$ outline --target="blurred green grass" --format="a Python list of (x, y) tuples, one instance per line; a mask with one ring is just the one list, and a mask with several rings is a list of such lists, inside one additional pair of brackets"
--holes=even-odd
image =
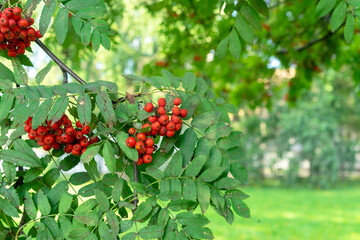
[(246, 219), (236, 216), (232, 225), (227, 224), (224, 219), (213, 211), (209, 211), (207, 215), (211, 222), (208, 226), (212, 229), (216, 240), (240, 240), (244, 239), (249, 240), (316, 240), (356, 240), (360, 239), (360, 186), (351, 186), (328, 190), (296, 189), (248, 187), (243, 190), (251, 196), (245, 201), (250, 206), (252, 218)]

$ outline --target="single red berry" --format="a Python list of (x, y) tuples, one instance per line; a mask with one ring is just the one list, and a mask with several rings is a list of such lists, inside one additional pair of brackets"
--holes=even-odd
[(34, 140), (36, 137), (33, 132), (29, 132), (28, 135), (29, 139)]
[(65, 126), (70, 127), (72, 126), (72, 123), (70, 119), (67, 119), (65, 125)]
[(175, 128), (175, 123), (174, 122), (170, 122), (166, 125), (166, 129), (169, 130), (174, 130)]
[(38, 145), (40, 146), (44, 146), (45, 144), (46, 143), (42, 141), (38, 141)]
[(154, 140), (151, 138), (147, 138), (144, 143), (146, 147), (152, 147), (154, 144)]
[(32, 117), (30, 116), (25, 122), (25, 124), (30, 125), (32, 124)]
[(5, 16), (10, 19), (11, 18), (13, 17), (13, 12), (11, 8), (6, 8), (4, 11)]
[(60, 119), (59, 121), (60, 125), (65, 125), (67, 121), (67, 119), (68, 119), (66, 115), (63, 115)]
[(142, 141), (138, 141), (137, 143), (136, 141), (135, 147), (137, 150), (141, 150), (141, 149), (145, 148), (145, 146), (143, 142)]
[(146, 151), (145, 153), (149, 155), (151, 155), (154, 151), (154, 147), (148, 147), (147, 146)]
[(72, 148), (71, 152), (73, 155), (78, 156), (80, 155), (80, 151), (73, 149)]
[(178, 107), (173, 107), (172, 110), (173, 115), (179, 116), (181, 113), (180, 108)]
[(88, 146), (89, 142), (85, 137), (83, 137), (80, 142), (81, 146), (84, 148), (86, 148)]
[(82, 148), (81, 153), (81, 154), (85, 154), (84, 153), (86, 150), (86, 148)]
[(160, 107), (164, 107), (166, 105), (166, 101), (165, 98), (161, 98), (158, 100), (158, 104)]
[(166, 132), (166, 136), (170, 137), (174, 136), (175, 132), (175, 130), (169, 130)]
[(36, 38), (42, 38), (42, 36), (40, 32), (40, 30), (37, 30), (35, 34), (36, 36)]
[(158, 133), (159, 132), (155, 130), (151, 130), (151, 135), (156, 136)]
[(153, 123), (152, 122), (151, 129), (155, 131), (156, 131), (160, 130), (161, 126), (161, 125), (158, 121)]
[(68, 134), (63, 134), (62, 137), (62, 141), (65, 143), (69, 143), (71, 140), (71, 136), (67, 135)]
[(135, 147), (136, 141), (137, 140), (133, 137), (129, 137), (128, 139), (127, 137), (126, 144), (127, 146), (131, 148)]
[(186, 109), (182, 109), (180, 110), (181, 114), (181, 118), (185, 118), (187, 115), (187, 110)]
[(51, 150), (51, 146), (47, 144), (45, 144), (44, 146), (43, 144), (43, 148), (46, 152), (47, 151)]
[(13, 29), (16, 25), (17, 27), (16, 22), (16, 21), (12, 19), (9, 19), (8, 22), (8, 27), (11, 29)]
[(142, 128), (143, 129), (149, 128), (149, 130), (144, 133), (147, 133), (151, 131), (151, 125), (146, 123), (146, 124), (143, 125)]
[(81, 145), (79, 144), (75, 144), (73, 145), (73, 149), (74, 149), (78, 151), (82, 150), (81, 149)]
[(130, 128), (129, 130), (129, 134), (132, 135), (134, 135), (136, 132), (135, 128)]
[(67, 127), (65, 131), (66, 134), (70, 136), (71, 136), (75, 135), (76, 131), (73, 127)]
[(144, 155), (143, 158), (144, 163), (148, 164), (152, 162), (152, 156), (150, 155)]
[(8, 51), (7, 53), (9, 57), (16, 57), (18, 55), (17, 52), (13, 51)]
[(26, 20), (28, 21), (29, 25), (30, 26), (34, 24), (34, 19), (32, 18), (27, 18)]
[(55, 142), (54, 141), (51, 145), (51, 147), (55, 149), (59, 149), (61, 146), (59, 143)]
[(29, 22), (25, 19), (21, 19), (18, 21), (18, 25), (20, 28), (24, 28), (23, 29), (28, 27), (29, 26)]
[(181, 120), (179, 116), (173, 115), (171, 117), (171, 121), (175, 123), (179, 123), (180, 119)]
[(54, 131), (55, 130), (59, 129), (60, 126), (58, 122), (55, 122), (55, 123), (51, 125), (51, 127)]
[(64, 141), (63, 140), (62, 136), (58, 135), (55, 137), (55, 141), (60, 144)]
[(8, 25), (8, 20), (5, 18), (0, 18), (0, 26), (3, 27), (7, 27)]
[(136, 161), (137, 166), (138, 164), (139, 166), (143, 164), (143, 158), (139, 157), (137, 163)]
[(159, 131), (159, 135), (161, 136), (165, 136), (167, 131), (166, 127), (164, 126), (163, 125)]
[(48, 145), (52, 144), (54, 141), (55, 140), (53, 136), (51, 135), (46, 135), (44, 138), (44, 142)]
[(138, 133), (136, 137), (139, 141), (145, 141), (146, 137), (147, 136), (143, 133)]
[(151, 112), (152, 112), (154, 107), (152, 103), (147, 103), (144, 108), (145, 111), (150, 113)]
[(139, 156), (145, 154), (146, 152), (146, 148), (145, 147), (138, 150), (138, 154)]
[(40, 135), (44, 136), (44, 134), (45, 136), (47, 132), (45, 127), (41, 126), (37, 129), (37, 134)]
[(83, 135), (84, 134), (80, 131), (77, 131), (75, 135), (75, 138), (79, 140), (82, 139)]
[(149, 117), (148, 118), (149, 122), (152, 123), (156, 122), (158, 119), (156, 116), (151, 116)]
[(163, 125), (166, 125), (169, 121), (169, 116), (167, 115), (163, 115), (159, 117), (159, 123)]
[(158, 113), (161, 115), (165, 115), (166, 113), (166, 109), (163, 107), (159, 107), (158, 109)]
[(64, 150), (66, 153), (71, 153), (72, 151), (73, 145), (71, 144), (66, 144)]
[(176, 124), (175, 125), (175, 130), (178, 131), (181, 129), (182, 125), (182, 123), (178, 123)]
[(83, 134), (89, 135), (88, 134), (90, 133), (91, 129), (90, 127), (86, 125), (86, 127), (85, 125), (82, 129)]
[(37, 135), (35, 139), (36, 139), (37, 142), (43, 142), (44, 138), (44, 136), (42, 135)]
[(30, 133), (31, 129), (32, 129), (30, 125), (26, 125), (25, 124), (24, 129), (27, 133)]
[(97, 143), (99, 140), (99, 138), (97, 136), (92, 138), (91, 137), (90, 141), (91, 145), (93, 143)]
[(14, 7), (16, 8), (13, 8), (13, 14), (18, 16), (21, 15), (22, 11), (22, 9), (18, 7)]
[(175, 98), (173, 102), (175, 104), (173, 105), (179, 106), (181, 103), (181, 99), (179, 98)]
[(58, 136), (61, 136), (63, 133), (63, 129), (59, 128), (55, 130), (54, 134)]
[(84, 127), (83, 126), (79, 120), (76, 122), (76, 127), (80, 128)]

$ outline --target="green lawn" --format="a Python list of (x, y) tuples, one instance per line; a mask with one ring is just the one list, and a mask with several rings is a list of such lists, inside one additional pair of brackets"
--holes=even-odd
[(325, 191), (305, 189), (254, 188), (248, 188), (242, 189), (248, 194), (252, 196), (246, 201), (251, 210), (252, 217), (249, 219), (244, 219), (236, 216), (233, 225), (227, 224), (224, 219), (212, 211), (207, 215), (212, 222), (209, 226), (214, 231), (215, 239), (238, 240), (242, 239), (251, 240), (278, 240), (305, 240), (309, 239), (314, 240), (356, 240), (360, 239), (360, 186)]

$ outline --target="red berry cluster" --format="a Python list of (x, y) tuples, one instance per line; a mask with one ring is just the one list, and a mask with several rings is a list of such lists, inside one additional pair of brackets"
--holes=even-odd
[(40, 147), (42, 145), (44, 150), (48, 151), (52, 149), (58, 149), (63, 148), (66, 153), (71, 153), (74, 155), (78, 156), (84, 153), (87, 147), (92, 144), (98, 142), (98, 137), (90, 138), (91, 129), (88, 125), (83, 126), (78, 120), (76, 123), (76, 127), (74, 128), (71, 121), (67, 116), (68, 115), (63, 115), (60, 120), (54, 123), (47, 121), (36, 129), (32, 129), (32, 117), (29, 117), (27, 121), (25, 121), (25, 125), (24, 130), (28, 133), (28, 137), (32, 140), (36, 140)]
[(7, 50), (10, 57), (15, 57), (25, 53), (25, 48), (30, 46), (31, 41), (35, 41), (36, 38), (40, 38), (42, 37), (39, 30), (36, 31), (34, 28), (30, 27), (34, 22), (33, 18), (21, 18), (22, 9), (18, 7), (12, 8), (6, 8), (2, 13), (0, 10), (0, 50)]
[(185, 118), (187, 115), (187, 109), (180, 109), (181, 99), (176, 97), (173, 102), (172, 115), (170, 115), (165, 108), (166, 104), (166, 100), (163, 98), (158, 99), (158, 107), (155, 108), (152, 103), (147, 103), (144, 108), (145, 111), (149, 113), (153, 112), (156, 113), (148, 118), (149, 123), (145, 123), (142, 128), (150, 129), (146, 132), (137, 133), (135, 128), (129, 128), (129, 134), (132, 135), (136, 134), (136, 138), (131, 135), (126, 141), (127, 146), (133, 148), (135, 147), (138, 150), (139, 156), (137, 163), (139, 165), (145, 163), (149, 163), (153, 160), (151, 155), (154, 150), (154, 140), (150, 137), (156, 137), (157, 135), (164, 136), (173, 137), (176, 131), (180, 130), (182, 126), (182, 119), (180, 118)]

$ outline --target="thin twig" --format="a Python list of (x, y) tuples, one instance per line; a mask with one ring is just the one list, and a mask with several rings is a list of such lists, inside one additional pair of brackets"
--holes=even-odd
[[(134, 180), (137, 184), (139, 182), (138, 179), (138, 168), (136, 162), (133, 161), (134, 173)], [(134, 206), (135, 204), (135, 210), (134, 208), (133, 213), (137, 208), (139, 202), (138, 197), (136, 190), (134, 190), (135, 198), (133, 201)]]
[(62, 71), (64, 75), (64, 82), (67, 82), (67, 74), (64, 73), (66, 73), (70, 74), (75, 80), (82, 84), (83, 84), (87, 83), (75, 73), (68, 67), (53, 53), (38, 39), (35, 40), (35, 41), (54, 62), (59, 66)]

